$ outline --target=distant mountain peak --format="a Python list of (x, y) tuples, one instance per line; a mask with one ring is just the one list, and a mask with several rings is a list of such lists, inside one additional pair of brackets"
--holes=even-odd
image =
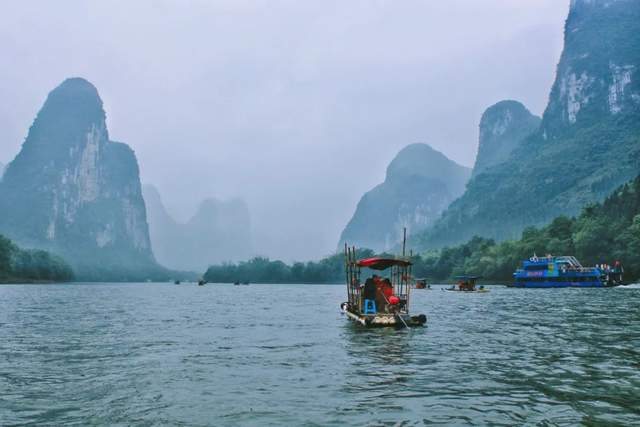
[(21, 150), (11, 163), (0, 185), (0, 231), (24, 246), (47, 249), (63, 256), (75, 267), (79, 278), (106, 278), (142, 270), (149, 273), (160, 271), (151, 251), (144, 202), (142, 198), (138, 164), (134, 152), (126, 144), (109, 141), (102, 101), (94, 85), (82, 78), (72, 78), (64, 81), (50, 92), (32, 124)]
[(69, 78), (65, 80), (58, 86), (50, 92), (44, 105), (41, 113), (49, 112), (51, 110), (61, 116), (71, 111), (81, 112), (88, 107), (93, 107), (94, 110), (99, 112), (104, 117), (103, 103), (95, 86), (85, 79), (76, 77), (77, 78)]
[(203, 271), (210, 265), (223, 262), (244, 260), (253, 255), (249, 209), (243, 199), (221, 200), (211, 197), (202, 200), (194, 213), (186, 223), (175, 221), (166, 210), (159, 192), (154, 186), (146, 184), (143, 189), (149, 220), (150, 236), (154, 254), (161, 263), (173, 268), (197, 271)]
[(98, 99), (100, 99), (97, 88), (90, 82), (86, 79), (81, 77), (71, 77), (65, 79), (59, 86), (52, 91), (52, 95), (53, 94), (66, 91), (73, 91), (82, 92), (92, 96)]
[(512, 100), (504, 100), (491, 106), (483, 113), (479, 127), (479, 139), (478, 152), (473, 171), (473, 177), (489, 168), (506, 160), (514, 149), (528, 136), (538, 129), (540, 122), (540, 118), (532, 114), (522, 103)]
[(561, 137), (567, 132), (573, 132), (573, 128), (588, 127), (596, 119), (607, 116), (615, 116), (640, 108), (640, 72), (638, 68), (637, 41), (638, 21), (640, 21), (640, 8), (637, 0), (574, 0), (565, 26), (565, 46), (558, 65), (556, 78), (550, 96), (548, 105), (543, 116), (542, 133), (546, 140)]
[(417, 175), (434, 178), (440, 177), (444, 174), (448, 173), (452, 165), (460, 166), (426, 143), (413, 143), (401, 149), (387, 167), (387, 178), (397, 176), (408, 176)]
[[(466, 192), (449, 207), (432, 227), (415, 238), (419, 248), (436, 248), (463, 242), (475, 236), (504, 239), (517, 237), (525, 227), (540, 225), (560, 215), (575, 215), (587, 204), (600, 201), (617, 187), (635, 177), (640, 169), (640, 58), (640, 0), (581, 0), (572, 2), (564, 33), (564, 47), (540, 127), (515, 148), (504, 162), (499, 162), (474, 175), (468, 184)], [(502, 129), (501, 125), (489, 124), (487, 129)], [(481, 163), (483, 149), (481, 145), (477, 161)]]
[(409, 145), (402, 149), (389, 164), (385, 181), (365, 194), (358, 203), (355, 213), (341, 234), (339, 246), (346, 243), (381, 251), (390, 249), (398, 243), (403, 228), (406, 227), (410, 233), (419, 232), (433, 222), (450, 203), (463, 192), (471, 171), (449, 159), (443, 154), (426, 144), (419, 143)]

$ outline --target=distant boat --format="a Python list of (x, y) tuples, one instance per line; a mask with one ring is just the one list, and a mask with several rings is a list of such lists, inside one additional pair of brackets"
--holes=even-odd
[(623, 276), (624, 270), (621, 264), (617, 261), (613, 267), (605, 264), (594, 267), (583, 267), (574, 256), (554, 256), (538, 257), (534, 254), (529, 260), (524, 260), (520, 269), (515, 270), (513, 287), (520, 288), (548, 288), (571, 287), (611, 287), (623, 284)]
[(205, 280), (201, 279), (198, 282), (198, 286), (204, 286), (207, 282)]
[(235, 281), (233, 284), (236, 286), (240, 285), (240, 281)]
[(249, 285), (251, 283), (249, 281), (245, 281), (241, 284), (245, 285)]
[(179, 285), (181, 283), (180, 280), (175, 280), (174, 283), (175, 285)]
[(456, 278), (458, 281), (457, 285), (454, 285), (449, 288), (442, 289), (445, 291), (451, 291), (469, 293), (486, 293), (490, 290), (485, 289), (483, 285), (476, 287), (476, 283), (480, 276), (457, 276)]
[(420, 279), (415, 279), (415, 289), (430, 289), (431, 287), (432, 286), (428, 285), (426, 279), (422, 278)]

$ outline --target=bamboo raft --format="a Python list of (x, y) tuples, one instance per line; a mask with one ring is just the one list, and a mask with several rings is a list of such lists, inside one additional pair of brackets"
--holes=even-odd
[[(345, 267), (348, 301), (341, 303), (342, 312), (351, 320), (365, 327), (406, 327), (421, 326), (425, 324), (427, 319), (424, 314), (413, 316), (409, 314), (410, 292), (413, 285), (411, 273), (412, 265), (410, 258), (404, 256), (405, 251), (406, 233), (405, 229), (403, 244), (403, 256), (396, 258), (376, 258), (356, 259), (356, 248), (345, 245)], [(388, 279), (391, 286), (391, 294), (388, 298), (378, 287), (376, 291), (376, 298), (381, 304), (373, 304), (369, 301), (373, 308), (365, 307), (366, 303), (363, 293), (364, 287), (361, 280), (361, 274), (362, 268), (380, 271), (388, 270), (391, 275)]]
[(406, 314), (396, 314), (394, 315), (386, 313), (376, 314), (359, 314), (345, 307), (342, 312), (351, 320), (363, 326), (372, 327), (408, 327), (423, 326), (426, 322), (426, 317), (424, 314), (413, 316)]

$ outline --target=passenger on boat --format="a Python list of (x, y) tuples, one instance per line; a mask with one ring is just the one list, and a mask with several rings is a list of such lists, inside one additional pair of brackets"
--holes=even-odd
[(380, 289), (383, 297), (383, 302), (385, 309), (386, 309), (389, 304), (390, 300), (390, 297), (393, 296), (394, 292), (393, 287), (390, 280), (386, 278), (382, 281), (382, 285)]
[(376, 274), (375, 273), (372, 277), (373, 280), (376, 286), (376, 287), (380, 287), (382, 283), (382, 278)]
[(376, 304), (378, 311), (383, 312), (385, 307), (385, 302), (384, 297), (382, 291), (382, 285), (380, 280), (376, 285), (376, 294), (375, 298)]
[[(366, 308), (367, 304), (367, 300), (370, 300), (376, 303), (376, 294), (377, 288), (374, 279), (377, 276), (373, 275), (375, 277), (366, 279), (362, 292), (363, 303)], [(377, 303), (375, 309), (377, 310)]]
[(376, 296), (375, 300), (378, 311), (383, 312), (387, 304), (387, 298), (388, 298), (386, 289), (387, 287), (387, 282), (390, 284), (389, 280), (385, 278), (382, 278), (374, 274), (373, 278), (376, 288)]
[(382, 291), (384, 295), (387, 299), (391, 296), (393, 295), (394, 291), (393, 292), (393, 287), (390, 280), (386, 277), (383, 281), (382, 287)]

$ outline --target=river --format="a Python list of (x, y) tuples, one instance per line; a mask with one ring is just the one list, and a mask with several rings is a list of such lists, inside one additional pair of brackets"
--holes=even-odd
[(565, 425), (640, 424), (640, 288), (599, 289), (519, 290), (493, 286), (488, 294), (463, 294), (433, 290), (414, 290), (411, 312), (428, 316), (427, 327), (407, 330), (362, 330), (340, 314), (339, 305), (345, 298), (344, 286), (279, 285), (111, 284), (70, 284), (66, 285), (0, 285), (0, 425), (235, 425)]

